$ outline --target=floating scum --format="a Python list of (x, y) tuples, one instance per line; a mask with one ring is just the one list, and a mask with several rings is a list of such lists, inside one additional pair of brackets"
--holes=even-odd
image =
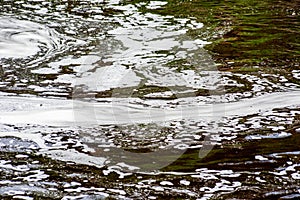
[[(207, 95), (213, 98), (221, 98), (224, 91), (222, 84), (222, 78), (209, 54), (203, 48), (208, 42), (198, 39), (193, 39), (185, 34), (188, 29), (199, 29), (204, 25), (192, 19), (183, 19), (146, 13), (139, 13), (135, 5), (127, 5), (119, 6), (115, 5), (112, 7), (123, 11), (122, 16), (116, 15), (110, 17), (111, 23), (122, 24), (108, 30), (97, 47), (87, 56), (81, 56), (87, 59), (75, 67), (76, 77), (72, 84), (74, 88), (73, 101), (58, 99), (23, 98), (17, 97), (2, 97), (1, 103), (3, 111), (0, 118), (1, 122), (11, 124), (23, 123), (76, 128), (81, 132), (81, 140), (91, 147), (95, 159), (106, 155), (114, 162), (124, 161), (138, 166), (142, 169), (153, 170), (162, 168), (175, 160), (190, 147), (194, 140), (193, 133), (204, 131), (203, 143), (198, 146), (201, 158), (205, 156), (213, 146), (209, 141), (211, 134), (218, 134), (218, 121), (223, 116), (238, 115), (256, 112), (260, 109), (264, 109), (295, 104), (299, 95), (297, 90), (289, 92), (269, 95), (235, 103), (204, 103), (196, 92), (204, 88)], [(19, 29), (37, 29), (41, 32), (31, 32), (42, 36), (36, 38), (46, 44), (45, 49), (51, 49), (46, 55), (51, 54), (52, 48), (56, 56), (60, 51), (61, 43), (69, 39), (46, 27), (32, 22), (25, 23), (27, 21), (2, 18), (10, 23), (25, 21)], [(41, 69), (50, 70), (47, 68), (41, 68), (32, 71), (38, 73), (43, 73)], [(67, 160), (71, 159), (70, 152), (63, 157)], [(95, 128), (95, 132), (83, 129), (87, 127)], [(43, 40), (53, 35), (54, 41)], [(24, 101), (30, 109), (24, 109)], [(66, 58), (63, 62), (72, 62)], [(33, 46), (39, 46), (33, 42)], [(274, 101), (272, 105), (267, 104)]]
[[(109, 36), (102, 43), (111, 43), (118, 47), (105, 52), (100, 44), (98, 51), (93, 54), (102, 56), (100, 67), (97, 63), (81, 66), (79, 70), (79, 75), (76, 79), (73, 95), (73, 99), (75, 123), (80, 126), (90, 124), (102, 126), (104, 124), (118, 126), (110, 131), (116, 134), (123, 133), (140, 143), (155, 143), (162, 140), (156, 139), (168, 134), (172, 139), (166, 136), (165, 140), (167, 144), (153, 149), (140, 149), (135, 144), (110, 146), (110, 149), (100, 142), (90, 142), (94, 148), (105, 148), (100, 156), (108, 156), (114, 162), (124, 162), (138, 167), (142, 170), (158, 170), (177, 160), (187, 149), (192, 141), (190, 137), (197, 129), (185, 125), (181, 127), (180, 123), (189, 123), (191, 119), (195, 121), (209, 120), (211, 123), (209, 132), (214, 134), (218, 134), (217, 122), (223, 115), (222, 109), (218, 108), (218, 114), (214, 110), (214, 105), (189, 108), (197, 95), (195, 90), (205, 87), (210, 95), (216, 94), (220, 95), (223, 91), (220, 84), (221, 77), (212, 58), (202, 47), (208, 43), (199, 39), (195, 40), (186, 35), (187, 30), (200, 28), (204, 25), (191, 19), (174, 18), (169, 16), (165, 17), (148, 13), (144, 14), (137, 11), (133, 5), (119, 7), (124, 11), (124, 16), (119, 16), (113, 19), (126, 26), (118, 27), (107, 32)], [(204, 139), (204, 144), (200, 149), (199, 157), (204, 157), (214, 145), (209, 142), (209, 133)], [(181, 70), (168, 67), (175, 60), (186, 62)], [(104, 94), (109, 98), (105, 100), (98, 97)], [(94, 141), (99, 137), (107, 137), (99, 132)], [(174, 104), (173, 108), (168, 108), (166, 104)], [(89, 134), (82, 134), (83, 138)], [(88, 59), (85, 63), (91, 63)]]
[[(185, 134), (190, 137), (194, 131), (199, 131), (198, 128), (191, 129), (195, 123), (190, 124), (186, 123), (190, 120), (193, 122), (197, 121), (201, 124), (207, 125), (205, 131), (212, 131), (209, 122), (215, 123), (224, 116), (219, 114), (225, 114), (225, 117), (238, 116), (242, 113), (246, 116), (268, 110), (273, 109), (275, 104), (278, 108), (297, 104), (299, 99), (300, 91), (294, 91), (275, 93), (230, 103), (220, 103), (215, 105), (211, 104), (196, 105), (192, 103), (185, 107), (185, 113), (180, 106), (172, 110), (160, 108), (145, 108), (142, 106), (128, 107), (128, 99), (119, 99), (118, 103), (113, 101), (107, 102), (85, 102), (81, 100), (62, 100), (38, 98), (16, 97), (10, 97), (0, 98), (1, 112), (0, 123), (4, 124), (25, 125), (33, 124), (33, 127), (21, 132), (17, 131), (1, 131), (1, 137), (12, 136), (33, 141), (41, 148), (40, 153), (64, 161), (73, 161), (79, 164), (86, 164), (98, 166), (114, 164), (116, 162), (121, 163), (134, 164), (138, 165), (133, 170), (153, 170), (166, 165), (174, 159), (178, 158), (187, 148), (192, 141), (180, 136)], [(37, 133), (34, 127), (36, 125), (41, 126), (38, 130), (48, 129), (43, 127), (47, 127), (62, 130), (71, 130), (77, 129), (81, 136), (80, 140), (90, 146), (90, 155), (88, 155), (70, 150), (57, 150), (47, 146), (42, 135)], [(131, 139), (137, 138), (141, 136), (145, 141), (153, 135), (157, 137), (158, 133), (164, 136), (165, 133), (170, 134), (175, 133), (179, 133), (177, 138), (166, 138), (170, 144), (161, 144), (162, 148), (175, 147), (175, 149), (170, 148), (165, 151), (158, 148), (154, 148), (153, 153), (132, 152), (134, 149), (126, 147), (123, 150), (121, 145), (113, 145), (112, 138), (114, 134), (121, 139), (127, 140), (131, 133)], [(213, 145), (209, 143), (210, 136), (205, 137), (209, 145), (199, 146), (200, 150), (199, 154), (201, 158), (206, 155)], [(118, 121), (114, 117), (115, 108), (120, 115), (129, 116), (141, 116), (133, 119), (128, 118)], [(155, 119), (155, 113), (161, 114), (163, 111), (164, 117)], [(150, 117), (146, 115), (150, 110), (154, 114)], [(152, 162), (150, 166), (145, 164), (149, 163), (154, 160), (156, 163)], [(79, 116), (81, 112), (84, 116)], [(274, 104), (267, 103), (272, 101)], [(26, 105), (23, 104), (26, 99)], [(131, 147), (135, 147), (133, 143)], [(107, 159), (103, 159), (106, 155)]]
[[(2, 1), (0, 7), (2, 15), (0, 19), (0, 117), (1, 183), (0, 192), (2, 198), (58, 198), (62, 199), (91, 198), (182, 198), (186, 199), (275, 198), (299, 198), (299, 99), (298, 40), (297, 34), (299, 10), (295, 2), (266, 1), (262, 3), (241, 1), (232, 3), (193, 1), (152, 1), (148, 2), (126, 1), (25, 1)], [(218, 61), (220, 72), (211, 58), (210, 53)], [(206, 39), (214, 42), (207, 45)]]

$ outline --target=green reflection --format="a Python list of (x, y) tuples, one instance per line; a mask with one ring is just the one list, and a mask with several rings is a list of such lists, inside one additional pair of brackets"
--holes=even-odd
[[(196, 38), (206, 39), (214, 42), (206, 46), (213, 54), (216, 61), (223, 63), (224, 70), (226, 67), (228, 61), (235, 62), (234, 67), (238, 67), (257, 64), (265, 66), (279, 67), (293, 65), (299, 66), (300, 40), (298, 36), (300, 28), (299, 5), (298, 1), (283, 2), (278, 0), (258, 1), (254, 0), (218, 1), (206, 1), (194, 0), (190, 1), (176, 0), (168, 0), (168, 4), (161, 8), (152, 10), (147, 10), (146, 5), (140, 6), (140, 10), (144, 12), (152, 12), (163, 15), (172, 15), (176, 17), (189, 18), (194, 18), (205, 24), (204, 28), (196, 30), (190, 30), (188, 34)], [(144, 1), (136, 0), (135, 3), (146, 2), (150, 1)]]

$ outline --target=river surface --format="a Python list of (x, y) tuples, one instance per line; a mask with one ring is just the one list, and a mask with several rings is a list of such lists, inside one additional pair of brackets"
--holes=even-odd
[(257, 199), (300, 199), (300, 69), (299, 65), (300, 45), (297, 35), (300, 31), (299, 1), (292, 1), (285, 4), (280, 1), (271, 1), (251, 3), (242, 1), (217, 3), (202, 1), (132, 1), (106, 0), (66, 1), (22, 0), (17, 1), (3, 0), (0, 4), (0, 199)]

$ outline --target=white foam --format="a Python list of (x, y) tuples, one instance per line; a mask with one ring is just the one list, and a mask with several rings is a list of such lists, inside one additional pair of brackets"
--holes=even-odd
[[(198, 105), (194, 103), (187, 106), (178, 106), (173, 109), (153, 108), (140, 105), (135, 105), (128, 103), (130, 99), (110, 99), (110, 102), (88, 102), (39, 98), (11, 97), (0, 97), (0, 103), (2, 111), (0, 118), (0, 122), (6, 124), (34, 124), (60, 126), (76, 126), (78, 125), (85, 126), (109, 124), (143, 123), (165, 121), (183, 119), (195, 119), (197, 120), (204, 119), (208, 121), (221, 119), (222, 117), (237, 116), (242, 116), (261, 112), (265, 110), (270, 110), (277, 107), (283, 107), (295, 105), (299, 105), (300, 91), (293, 91), (289, 92), (274, 93), (230, 103), (206, 104)], [(25, 102), (26, 108), (23, 107)], [(46, 106), (40, 106), (40, 104), (45, 105)]]

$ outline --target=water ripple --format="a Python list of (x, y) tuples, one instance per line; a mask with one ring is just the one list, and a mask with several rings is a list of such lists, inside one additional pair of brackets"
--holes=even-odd
[(51, 29), (44, 25), (29, 21), (24, 20), (20, 20), (8, 17), (0, 17), (0, 58), (26, 58), (31, 57), (37, 55), (37, 56), (46, 55), (60, 48), (63, 42), (61, 36), (55, 30)]

